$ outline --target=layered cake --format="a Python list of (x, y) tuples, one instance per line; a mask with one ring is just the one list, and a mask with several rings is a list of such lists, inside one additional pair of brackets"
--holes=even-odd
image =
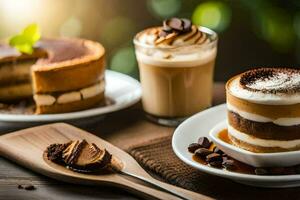
[(90, 108), (104, 101), (104, 90), (105, 86), (104, 77), (104, 57), (105, 51), (102, 45), (92, 41), (81, 39), (76, 39), (59, 38), (55, 39), (43, 39), (38, 42), (32, 55), (22, 54), (13, 48), (6, 45), (0, 45), (0, 101), (5, 102), (9, 102), (29, 97), (33, 98), (36, 103), (36, 114), (71, 112)]
[(228, 116), (228, 130), (229, 136), (233, 144), (241, 148), (254, 152), (276, 152), (298, 150), (300, 149), (300, 69), (278, 68), (260, 68), (251, 70), (236, 76), (229, 80), (226, 85)]

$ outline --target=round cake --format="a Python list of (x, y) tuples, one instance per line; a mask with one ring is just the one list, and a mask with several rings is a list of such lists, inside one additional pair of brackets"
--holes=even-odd
[(91, 108), (104, 102), (104, 92), (105, 88), (104, 73), (105, 70), (104, 61), (105, 50), (101, 44), (89, 40), (81, 39), (57, 38), (51, 39), (43, 39), (38, 42), (33, 54), (21, 54), (11, 47), (4, 45), (0, 45), (0, 101), (5, 102), (10, 102), (30, 97), (34, 99), (36, 106), (36, 113), (41, 114), (71, 112)]
[(257, 68), (238, 75), (229, 80), (226, 85), (227, 104), (228, 112), (228, 130), (229, 136), (233, 144), (241, 148), (254, 152), (276, 152), (300, 150), (300, 70), (288, 68)]

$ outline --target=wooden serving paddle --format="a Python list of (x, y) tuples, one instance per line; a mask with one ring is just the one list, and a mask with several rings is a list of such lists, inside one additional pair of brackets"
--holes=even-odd
[[(66, 182), (81, 184), (92, 184), (116, 186), (146, 198), (154, 199), (209, 199), (209, 198), (200, 194), (171, 185), (157, 180), (151, 177), (129, 154), (94, 135), (70, 125), (62, 123), (55, 123), (26, 129), (0, 136), (0, 155), (5, 157), (25, 167), (49, 177)], [(65, 143), (76, 140), (81, 140), (85, 139), (90, 143), (94, 143), (98, 146), (106, 149), (113, 155), (115, 160), (119, 160), (121, 168), (118, 173), (100, 174), (87, 174), (75, 172), (47, 160), (44, 155), (45, 150), (50, 144), (57, 143)], [(141, 184), (124, 175), (125, 174), (151, 184)]]

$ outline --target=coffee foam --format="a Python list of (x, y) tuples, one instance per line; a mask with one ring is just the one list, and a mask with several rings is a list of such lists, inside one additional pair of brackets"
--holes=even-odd
[[(300, 103), (300, 92), (292, 92), (294, 93), (286, 92), (267, 92), (264, 90), (263, 84), (267, 83), (265, 87), (274, 89), (275, 88), (282, 88), (281, 86), (279, 87), (282, 83), (280, 80), (276, 81), (257, 81), (255, 85), (251, 86), (256, 89), (254, 90), (250, 89), (249, 91), (248, 87), (243, 87), (240, 83), (241, 76), (238, 76), (231, 80), (228, 86), (229, 91), (232, 95), (250, 102), (267, 105), (290, 105)], [(261, 88), (261, 90), (258, 89)]]
[(216, 55), (216, 48), (212, 48), (214, 49), (204, 50), (196, 53), (184, 54), (178, 54), (160, 51), (160, 50), (151, 49), (136, 50), (136, 52), (137, 60), (140, 62), (155, 66), (164, 67), (192, 67), (201, 65), (209, 62), (215, 59)]

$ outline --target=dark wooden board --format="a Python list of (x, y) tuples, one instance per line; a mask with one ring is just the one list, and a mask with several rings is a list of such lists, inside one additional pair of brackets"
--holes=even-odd
[[(0, 200), (16, 200), (20, 199), (37, 200), (43, 199), (56, 200), (62, 199), (67, 200), (86, 199), (90, 200), (113, 199), (124, 199), (125, 196), (127, 200), (128, 199), (140, 199), (120, 189), (111, 187), (87, 186), (74, 185), (56, 181), (52, 179), (42, 176), (24, 168), (17, 165), (3, 158), (0, 158)], [(31, 191), (22, 189), (18, 189), (18, 184), (25, 185), (32, 184), (37, 188)]]

